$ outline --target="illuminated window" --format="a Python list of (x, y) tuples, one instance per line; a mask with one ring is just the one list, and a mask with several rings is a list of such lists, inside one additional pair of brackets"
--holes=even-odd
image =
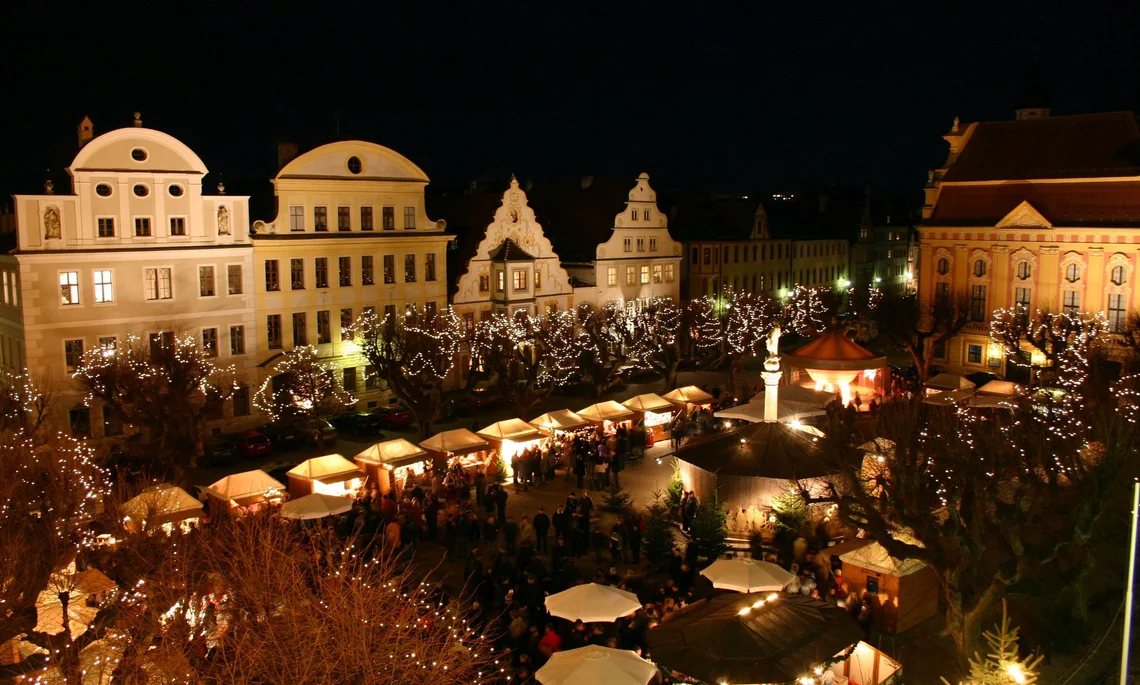
[(60, 294), (60, 301), (61, 305), (75, 305), (80, 304), (80, 298), (78, 282), (78, 272), (72, 271), (67, 272), (62, 272), (59, 274)]
[(329, 310), (319, 310), (317, 313), (317, 344), (327, 344), (331, 342), (331, 329), (330, 314)]
[(541, 270), (536, 269), (534, 273), (534, 288), (536, 291), (541, 289)]
[(608, 267), (607, 272), (607, 286), (617, 286), (617, 267)]
[(648, 284), (650, 281), (650, 271), (648, 265), (643, 265), (640, 270), (641, 274), (640, 283), (643, 284)]
[(505, 289), (505, 271), (496, 271), (497, 279), (497, 291), (502, 293)]
[(980, 364), (982, 361), (982, 346), (980, 345), (970, 344), (967, 348), (967, 354), (968, 362), (974, 364)]
[(157, 300), (172, 299), (172, 276), (170, 268), (147, 268), (144, 272), (144, 295), (145, 299), (150, 301)]
[(636, 285), (637, 280), (636, 271), (635, 267), (627, 267), (626, 272), (626, 285)]
[(664, 267), (664, 276), (665, 282), (670, 283), (674, 281), (674, 264), (665, 264)]
[(514, 269), (512, 273), (513, 286), (515, 291), (525, 291), (527, 288), (527, 273), (525, 269)]
[(1078, 291), (1068, 290), (1064, 292), (1063, 303), (1063, 313), (1071, 315), (1076, 315), (1080, 310), (1081, 297)]
[(661, 283), (663, 280), (663, 265), (659, 264), (655, 264), (653, 267), (652, 277), (654, 283)]

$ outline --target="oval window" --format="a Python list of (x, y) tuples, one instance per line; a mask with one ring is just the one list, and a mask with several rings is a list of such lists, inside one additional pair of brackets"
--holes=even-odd
[(103, 197), (107, 197), (111, 196), (113, 191), (111, 186), (107, 184), (98, 184), (95, 189), (95, 191), (99, 196)]
[(131, 158), (138, 162), (143, 162), (148, 158), (148, 154), (144, 149), (140, 148), (135, 148), (131, 150)]
[(133, 186), (133, 192), (136, 196), (141, 197), (146, 197), (149, 193), (149, 188), (142, 184), (137, 184)]
[(170, 185), (168, 189), (169, 194), (174, 197), (179, 197), (183, 195), (183, 190), (182, 186), (176, 184), (174, 185)]
[(360, 158), (353, 156), (348, 159), (347, 163), (347, 167), (349, 171), (353, 174), (360, 174), (362, 170), (362, 164)]

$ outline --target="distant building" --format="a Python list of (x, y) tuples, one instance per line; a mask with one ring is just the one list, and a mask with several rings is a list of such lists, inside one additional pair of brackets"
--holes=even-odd
[(175, 336), (194, 335), (208, 355), (234, 367), (241, 387), (217, 412), (228, 423), (240, 423), (251, 414), (250, 385), (255, 381), (260, 342), (254, 332), (253, 251), (249, 238), (248, 197), (204, 193), (205, 164), (191, 149), (166, 133), (144, 127), (136, 114), (135, 125), (96, 136), (89, 118), (79, 126), (81, 148), (68, 168), (71, 192), (59, 193), (49, 181), (43, 194), (15, 196), (15, 250), (0, 257), (0, 365), (13, 372), (26, 368), (35, 381), (58, 396), (56, 420), (76, 437), (106, 438), (120, 435), (124, 429), (107, 407), (85, 405), (71, 378), (85, 351), (102, 348), (110, 354), (132, 336), (152, 345), (164, 344)]
[(917, 293), (917, 232), (909, 222), (909, 215), (903, 211), (891, 212), (889, 208), (882, 207), (868, 194), (863, 218), (860, 223), (857, 238), (851, 252), (851, 280), (856, 287), (875, 287), (886, 293), (903, 295)]
[(323, 145), (286, 162), (273, 180), (278, 208), (275, 220), (254, 222), (253, 245), (257, 316), (256, 337), (262, 368), (287, 349), (313, 344), (322, 358), (335, 361), (341, 368), (343, 386), (361, 400), (361, 407), (374, 407), (387, 396), (385, 385), (372, 373), (347, 330), (368, 309), (380, 316), (401, 316), (411, 306), (431, 312), (447, 307), (446, 249), (452, 237), (445, 232), (446, 222), (428, 219), (423, 192), (430, 179), (409, 159), (383, 146), (363, 141), (343, 141)]
[(1140, 298), (1135, 270), (1140, 249), (1140, 132), (1134, 112), (1124, 112), (1052, 117), (1046, 103), (1034, 102), (1018, 110), (1015, 121), (961, 123), (956, 119), (945, 137), (950, 149), (946, 164), (930, 174), (920, 232), (919, 294), (925, 307), (956, 294), (967, 297), (973, 322), (956, 338), (937, 352), (938, 359), (949, 371), (968, 372), (986, 370), (1001, 374), (1006, 371), (1002, 349), (990, 342), (987, 333), (993, 310), (1004, 308), (1104, 312), (1113, 328), (1121, 329)]

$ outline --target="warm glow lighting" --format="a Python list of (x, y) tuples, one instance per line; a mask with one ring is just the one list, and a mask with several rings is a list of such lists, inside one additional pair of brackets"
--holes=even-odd
[(877, 369), (867, 369), (863, 371), (864, 377), (867, 381), (872, 382), (876, 379), (877, 375)]
[(804, 424), (799, 419), (795, 419), (789, 422), (789, 426), (796, 429), (801, 429)]
[(914, 279), (914, 275), (912, 272), (908, 271), (905, 274), (905, 280), (910, 281)]
[(1006, 668), (1006, 672), (1015, 683), (1022, 684), (1027, 683), (1028, 679), (1026, 675), (1019, 664), (1011, 663)]
[(751, 607), (747, 607), (743, 608), (738, 611), (738, 615), (743, 616), (748, 615), (751, 611)]

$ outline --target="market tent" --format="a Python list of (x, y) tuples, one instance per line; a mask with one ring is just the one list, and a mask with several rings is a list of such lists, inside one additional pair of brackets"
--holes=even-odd
[[(765, 421), (765, 409), (763, 395), (762, 393), (752, 401), (715, 412), (714, 416), (718, 418), (741, 420), (753, 423)], [(808, 408), (806, 405), (786, 403), (781, 399), (777, 403), (777, 420), (785, 422), (817, 416), (826, 414), (824, 410)]]
[(669, 412), (675, 409), (675, 405), (661, 396), (654, 393), (646, 393), (630, 398), (621, 404), (628, 409), (638, 412), (647, 412), (656, 413)]
[(317, 519), (348, 512), (353, 507), (353, 498), (315, 493), (282, 504), (280, 515), (285, 518), (302, 520)]
[(163, 484), (148, 489), (122, 504), (121, 509), (122, 513), (143, 528), (178, 522), (189, 519), (200, 518), (203, 514), (203, 504), (180, 487), (167, 484)]
[(582, 418), (595, 423), (600, 423), (604, 421), (618, 422), (630, 420), (634, 417), (634, 412), (613, 400), (606, 401), (594, 404), (576, 412)]
[(783, 568), (773, 563), (747, 558), (719, 559), (699, 573), (711, 581), (714, 588), (732, 590), (743, 593), (762, 592), (780, 592), (795, 579), (795, 575)]
[(693, 404), (700, 405), (712, 403), (714, 400), (713, 396), (696, 386), (691, 385), (675, 389), (664, 395), (664, 398), (676, 404)]
[(894, 450), (895, 446), (894, 441), (884, 438), (879, 437), (860, 445), (858, 450), (878, 455), (886, 454)]
[[(839, 398), (839, 393), (821, 390), (817, 390), (800, 385), (794, 385), (778, 386), (778, 397), (779, 401), (797, 404), (802, 404), (821, 409)], [(752, 401), (763, 401), (764, 389)]]
[(977, 388), (977, 393), (983, 395), (988, 395), (1010, 397), (1015, 397), (1022, 394), (1022, 388), (1017, 384), (1010, 381), (994, 379)]
[(291, 469), (287, 473), (290, 494), (297, 497), (317, 492), (326, 494), (343, 496), (360, 488), (365, 474), (355, 464), (339, 454), (331, 454), (309, 459)]
[(536, 427), (549, 432), (573, 430), (579, 428), (589, 425), (589, 422), (571, 410), (566, 409), (562, 409), (544, 414), (531, 421), (530, 424)]
[(543, 667), (533, 675), (542, 685), (647, 685), (658, 672), (657, 666), (629, 650), (621, 650), (595, 645), (554, 653)]
[(946, 406), (958, 403), (966, 400), (974, 394), (972, 389), (965, 390), (943, 391), (927, 396), (924, 400), (925, 403), (938, 406)]
[(488, 441), (499, 442), (507, 441), (516, 442), (527, 442), (545, 437), (540, 431), (530, 424), (518, 418), (513, 418), (494, 423), (478, 431), (476, 435)]
[(231, 503), (236, 506), (247, 506), (280, 496), (284, 490), (284, 485), (261, 470), (253, 470), (224, 477), (207, 488), (207, 493), (211, 496)]
[(566, 590), (546, 597), (545, 606), (551, 615), (572, 621), (581, 620), (586, 623), (595, 622), (612, 622), (622, 617), (634, 614), (641, 608), (641, 603), (635, 594), (609, 586), (590, 583), (572, 587)]
[(947, 373), (939, 373), (931, 378), (925, 383), (924, 387), (930, 390), (939, 391), (973, 390), (976, 384), (964, 377), (959, 375)]
[(1018, 406), (1013, 398), (999, 395), (989, 395), (975, 394), (968, 398), (967, 403), (970, 406), (980, 408), (996, 408), (1013, 409)]
[(647, 632), (647, 643), (656, 663), (670, 671), (707, 682), (754, 683), (785, 683), (811, 676), (815, 668), (838, 656), (844, 656), (861, 641), (863, 632), (846, 609), (802, 595), (778, 595), (771, 600), (739, 595), (721, 595), (705, 603), (691, 606), (676, 612), (670, 620)]
[[(117, 584), (97, 569), (89, 569), (82, 572), (69, 574), (65, 573), (55, 575), (38, 597), (36, 606), (37, 616), (36, 631), (54, 635), (64, 631), (64, 611), (60, 596), (65, 592), (68, 596), (67, 618), (72, 637), (77, 637), (86, 631), (98, 612), (98, 604), (105, 593), (117, 588)], [(87, 602), (88, 598), (94, 598), (93, 602)]]
[(467, 454), (488, 449), (490, 445), (487, 441), (466, 429), (460, 428), (439, 433), (419, 443), (420, 447), (431, 452), (442, 453)]
[(916, 559), (901, 560), (891, 556), (881, 544), (876, 542), (842, 554), (840, 558), (845, 564), (855, 564), (872, 572), (888, 575), (903, 576), (908, 575), (926, 567), (925, 563)]
[(427, 451), (403, 438), (376, 443), (355, 455), (354, 460), (358, 465), (363, 465), (394, 468), (422, 461), (427, 457)]

